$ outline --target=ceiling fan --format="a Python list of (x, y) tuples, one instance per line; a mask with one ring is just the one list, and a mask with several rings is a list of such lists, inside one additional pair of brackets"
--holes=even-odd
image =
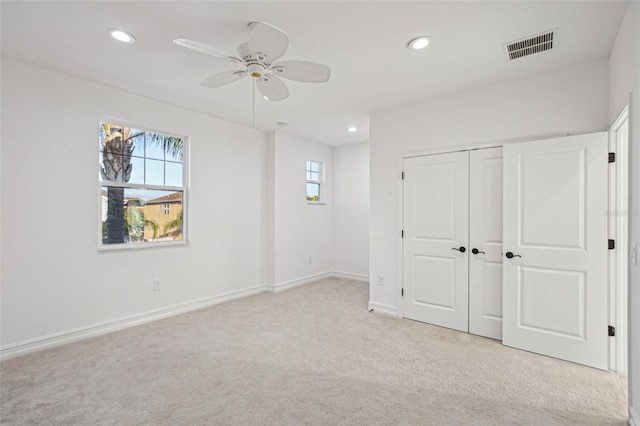
[(218, 87), (229, 84), (246, 76), (253, 77), (257, 87), (266, 100), (277, 101), (285, 99), (289, 96), (288, 88), (279, 77), (302, 82), (320, 83), (328, 81), (330, 76), (330, 69), (326, 66), (312, 62), (304, 61), (286, 61), (276, 62), (287, 50), (289, 42), (289, 37), (286, 33), (271, 25), (263, 22), (252, 22), (247, 25), (250, 32), (248, 41), (240, 44), (237, 49), (238, 57), (227, 55), (208, 45), (192, 40), (180, 38), (173, 41), (177, 45), (210, 56), (242, 65), (242, 69), (218, 73), (202, 81), (201, 85), (207, 87)]

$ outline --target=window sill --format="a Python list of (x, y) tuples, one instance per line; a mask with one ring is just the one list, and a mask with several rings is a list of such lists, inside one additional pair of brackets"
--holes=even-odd
[(184, 240), (182, 241), (172, 241), (152, 242), (132, 244), (128, 243), (121, 244), (105, 245), (98, 245), (98, 252), (126, 251), (146, 249), (164, 247), (172, 247), (187, 246), (191, 244), (188, 241)]

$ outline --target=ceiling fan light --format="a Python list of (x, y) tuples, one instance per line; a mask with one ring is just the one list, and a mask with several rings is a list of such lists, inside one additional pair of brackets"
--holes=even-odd
[(420, 50), (425, 48), (430, 44), (430, 40), (429, 37), (423, 36), (412, 39), (407, 45), (407, 47), (412, 50)]
[(112, 28), (107, 30), (111, 37), (121, 42), (131, 44), (135, 42), (135, 37), (129, 33), (126, 32), (121, 30), (115, 29)]

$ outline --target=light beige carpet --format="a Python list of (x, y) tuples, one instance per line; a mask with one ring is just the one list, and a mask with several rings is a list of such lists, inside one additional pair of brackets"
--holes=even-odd
[(108, 425), (331, 425), (552, 424), (624, 424), (626, 416), (626, 380), (618, 375), (501, 346), (497, 341), (407, 320), (396, 320), (367, 311), (367, 284), (352, 281), (329, 279), (277, 294), (266, 293), (46, 351), (12, 359), (0, 364), (2, 424)]

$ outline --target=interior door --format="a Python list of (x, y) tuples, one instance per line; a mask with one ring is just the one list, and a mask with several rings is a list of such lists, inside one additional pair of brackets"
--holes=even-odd
[(403, 313), (404, 317), (467, 332), (468, 326), (468, 152), (459, 152), (404, 159), (403, 252)]
[(470, 243), (469, 266), (469, 332), (475, 334), (500, 340), (502, 336), (502, 247), (503, 171), (502, 148), (481, 149), (470, 151), (470, 180), (469, 239)]
[(504, 249), (505, 255), (503, 267), (503, 343), (506, 345), (603, 369), (607, 368), (607, 139), (607, 133), (591, 134), (509, 145), (504, 147)]

